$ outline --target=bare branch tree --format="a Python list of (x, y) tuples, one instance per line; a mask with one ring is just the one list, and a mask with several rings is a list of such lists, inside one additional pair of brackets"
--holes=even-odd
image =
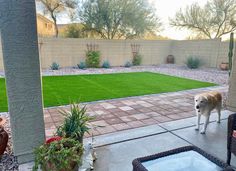
[(54, 23), (55, 31), (55, 36), (58, 37), (58, 33), (57, 18), (58, 14), (63, 12), (67, 12), (71, 14), (72, 11), (76, 8), (77, 4), (77, 0), (36, 0), (41, 3), (42, 3), (44, 8), (44, 12), (45, 14), (49, 14), (52, 19)]
[(209, 0), (204, 7), (202, 7), (197, 3), (192, 4), (191, 6), (187, 6), (183, 11), (181, 8), (181, 10), (177, 12), (175, 18), (170, 19), (170, 25), (171, 25), (178, 28), (186, 28), (192, 31), (193, 31), (199, 35), (203, 35), (208, 38), (210, 39), (219, 38), (223, 35), (227, 34), (235, 30), (236, 30), (236, 0)]

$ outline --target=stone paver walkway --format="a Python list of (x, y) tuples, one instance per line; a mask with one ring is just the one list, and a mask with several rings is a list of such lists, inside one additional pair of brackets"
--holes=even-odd
[[(110, 100), (100, 101), (98, 102), (86, 103), (88, 110), (88, 114), (96, 116), (96, 119), (90, 124), (100, 126), (95, 128), (91, 131), (94, 136), (105, 134), (118, 131), (152, 125), (175, 120), (191, 117), (195, 115), (194, 104), (193, 98), (196, 94), (208, 91), (216, 90), (222, 92), (224, 98), (227, 91), (227, 86), (216, 86), (218, 87), (213, 87), (190, 90), (177, 92), (133, 97)], [(53, 135), (56, 129), (63, 121), (63, 117), (57, 110), (64, 109), (69, 109), (68, 105), (63, 107), (50, 108), (44, 109), (46, 136), (49, 137)], [(87, 137), (91, 135), (86, 135)]]

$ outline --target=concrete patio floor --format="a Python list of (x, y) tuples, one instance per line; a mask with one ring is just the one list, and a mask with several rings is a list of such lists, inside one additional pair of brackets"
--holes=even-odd
[[(132, 160), (136, 158), (188, 145), (195, 145), (215, 156), (226, 161), (226, 138), (227, 124), (226, 120), (232, 112), (224, 109), (222, 112), (222, 123), (218, 125), (215, 121), (217, 116), (215, 112), (211, 117), (209, 128), (206, 135), (202, 135), (198, 132), (194, 130), (195, 122), (195, 115), (193, 98), (196, 94), (212, 90), (219, 91), (225, 96), (228, 89), (227, 85), (211, 87), (175, 92), (124, 98), (118, 99), (99, 101), (88, 103), (84, 103), (88, 109), (88, 114), (96, 116), (96, 120), (91, 123), (95, 125), (104, 126), (92, 130), (94, 137), (96, 150), (98, 155), (98, 159), (95, 163), (95, 171), (127, 171), (132, 170)], [(46, 135), (49, 137), (53, 136), (57, 126), (61, 124), (64, 119), (58, 111), (61, 109), (68, 109), (70, 106), (62, 106), (60, 107), (46, 108), (44, 112)], [(31, 164), (20, 165), (19, 170), (29, 170)], [(85, 142), (91, 141), (91, 136), (86, 134)], [(236, 161), (234, 158), (232, 162), (236, 168)]]
[[(210, 154), (226, 162), (226, 158), (227, 150), (226, 152), (227, 134), (227, 118), (233, 112), (227, 111), (222, 112), (221, 124), (216, 123), (217, 114), (213, 113), (211, 117), (209, 126), (205, 135), (200, 134), (199, 132), (194, 130), (195, 124), (195, 117), (168, 122), (163, 123), (158, 125), (154, 125), (131, 129), (107, 134), (94, 137), (94, 144), (98, 158), (95, 163), (94, 171), (132, 171), (132, 160), (138, 157), (141, 157), (188, 145), (194, 145), (199, 147)], [(19, 170), (26, 171), (32, 167), (33, 163), (26, 163), (28, 164), (20, 165)], [(232, 156), (231, 165), (236, 168), (236, 157)], [(84, 143), (91, 142), (91, 138), (85, 138)]]
[[(95, 163), (95, 171), (132, 171), (132, 160), (136, 158), (157, 153), (176, 148), (188, 145), (195, 145), (199, 147), (210, 154), (226, 162), (227, 125), (227, 121), (226, 119), (230, 113), (225, 112), (221, 124), (217, 124), (215, 120), (216, 115), (212, 116), (211, 122), (209, 126), (205, 135), (200, 134), (199, 132), (194, 130), (194, 126), (193, 122), (195, 119), (195, 117), (176, 121), (168, 122), (163, 124), (152, 126), (143, 127), (141, 128), (128, 130), (129, 134), (126, 130), (123, 135), (122, 131), (118, 133), (99, 136), (95, 139), (95, 143), (98, 147), (97, 148), (98, 159)], [(236, 158), (232, 157), (231, 164), (236, 168)], [(126, 136), (132, 134), (132, 140), (131, 137)]]
[[(187, 118), (195, 116), (194, 103), (193, 99), (196, 94), (212, 90), (219, 91), (225, 96), (228, 89), (227, 86), (214, 86), (216, 87), (211, 87), (167, 93), (148, 95), (132, 97), (116, 99), (99, 101), (87, 103), (83, 103), (87, 106), (87, 113), (91, 115), (96, 116), (95, 120), (90, 123), (93, 125), (101, 126), (103, 127), (94, 128), (91, 133), (95, 136), (101, 135), (114, 132), (153, 125), (176, 120)], [(68, 110), (70, 106), (62, 106), (60, 107), (45, 108), (44, 112), (46, 135), (47, 137), (51, 137), (55, 132), (57, 126), (61, 125), (64, 119), (62, 115), (58, 111), (62, 109)], [(92, 136), (91, 134), (87, 134), (86, 137)]]

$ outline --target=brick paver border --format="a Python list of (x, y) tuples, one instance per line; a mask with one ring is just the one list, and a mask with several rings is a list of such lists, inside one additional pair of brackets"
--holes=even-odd
[[(213, 87), (203, 88), (169, 93), (157, 94), (140, 96), (124, 98), (85, 103), (87, 107), (87, 111), (89, 115), (97, 116), (95, 120), (90, 123), (95, 126), (90, 132), (92, 133), (84, 135), (87, 137), (91, 136), (92, 134), (95, 136), (109, 133), (123, 130), (141, 127), (181, 119), (187, 118), (195, 116), (194, 104), (193, 97), (197, 94), (202, 92), (211, 91), (220, 91), (225, 98), (227, 93), (228, 87), (226, 86), (215, 86)], [(59, 109), (68, 109), (68, 106), (61, 106), (59, 107), (44, 108), (44, 113), (46, 136), (51, 137), (55, 133), (56, 127), (63, 123), (63, 117), (58, 113)]]

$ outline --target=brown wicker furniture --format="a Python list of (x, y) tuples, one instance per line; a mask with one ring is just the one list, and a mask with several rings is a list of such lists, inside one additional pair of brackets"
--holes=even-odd
[(235, 156), (236, 154), (236, 137), (233, 136), (234, 129), (236, 132), (236, 114), (233, 114), (229, 116), (228, 119), (228, 128), (227, 143), (227, 164), (231, 165), (230, 164), (231, 158), (231, 154), (232, 152)]
[[(151, 162), (155, 160), (167, 158), (171, 156), (173, 157), (171, 158), (176, 158), (174, 157), (181, 153), (188, 152), (196, 153), (210, 163), (216, 165), (217, 168), (223, 171), (234, 171), (230, 166), (222, 161), (211, 155), (202, 150), (195, 146), (186, 146), (184, 147), (183, 147), (160, 153), (148, 156), (135, 159), (132, 163), (133, 165), (133, 171), (150, 171), (144, 166), (145, 164), (145, 162)], [(166, 168), (170, 167), (167, 163), (164, 170), (168, 170)], [(199, 166), (199, 170), (202, 170), (201, 166)], [(179, 167), (178, 165), (178, 170), (182, 170)], [(160, 171), (162, 171), (163, 170), (157, 169)], [(181, 163), (176, 163), (177, 165)], [(176, 155), (174, 156), (171, 155)]]

